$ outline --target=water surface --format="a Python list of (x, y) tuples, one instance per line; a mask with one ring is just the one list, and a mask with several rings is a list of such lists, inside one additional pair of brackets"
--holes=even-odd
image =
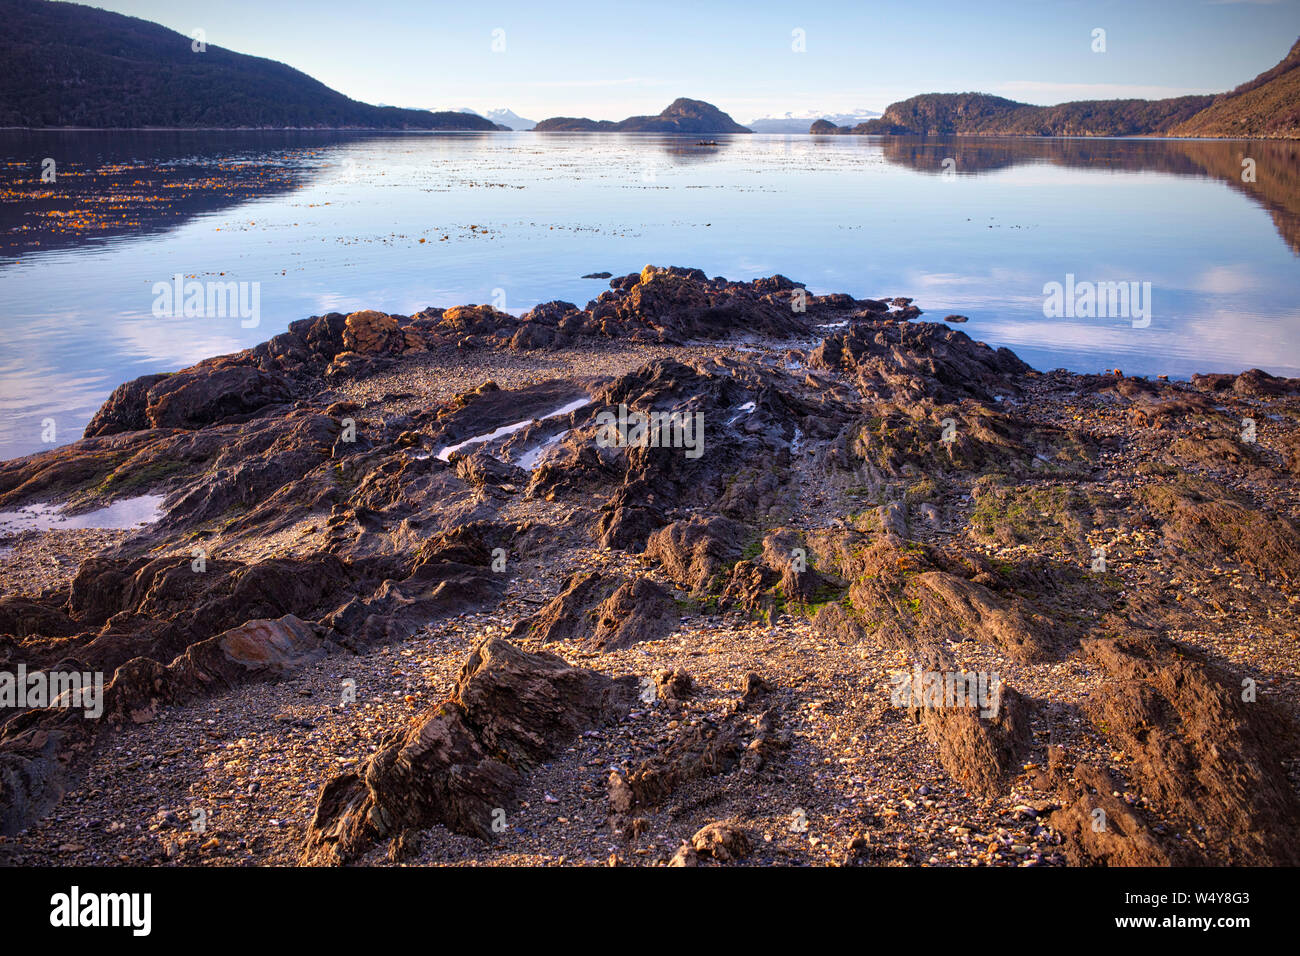
[[(607, 286), (585, 273), (626, 274), (648, 264), (693, 266), (737, 280), (783, 272), (818, 293), (844, 291), (860, 297), (913, 296), (929, 320), (960, 312), (971, 337), (1012, 348), (1035, 367), (1171, 375), (1261, 367), (1276, 374), (1300, 375), (1300, 306), (1296, 297), (1300, 238), (1300, 163), (1295, 145), (1272, 143), (1129, 140), (920, 139), (759, 135), (715, 137), (716, 147), (660, 134), (378, 134), (239, 132), (0, 132), (0, 302), (5, 348), (0, 360), (0, 458), (75, 440), (108, 393), (120, 382), (257, 344), (306, 315), (370, 308), (406, 315), (427, 306), (490, 302), (516, 313), (557, 297), (583, 305)], [(1145, 328), (1124, 317), (1045, 319), (1043, 286), (1069, 276), (1078, 280), (1151, 283), (1153, 315)], [(239, 318), (155, 318), (153, 288), (177, 274), (200, 281), (258, 282), (260, 324), (246, 329)], [(56, 159), (57, 181), (40, 182), (43, 158)], [(1243, 160), (1253, 160), (1254, 182), (1243, 181)]]

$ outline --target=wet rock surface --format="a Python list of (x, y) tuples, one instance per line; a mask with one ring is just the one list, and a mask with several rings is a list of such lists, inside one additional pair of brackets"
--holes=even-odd
[(55, 503), (75, 515), (147, 494), (161, 496), (160, 520), (138, 528), (21, 530), (0, 541), (0, 674), (102, 674), (102, 713), (92, 718), (61, 700), (0, 700), (0, 862), (164, 864), (643, 863), (665, 865), (1070, 865), (1297, 864), (1300, 578), (1300, 383), (1253, 370), (1174, 382), (1037, 370), (923, 314), (907, 297), (814, 296), (784, 276), (734, 283), (687, 268), (651, 268), (617, 278), (587, 307), (550, 301), (518, 317), (479, 304), (402, 316), (370, 311), (306, 318), (258, 347), (120, 386), (77, 443), (0, 465), (0, 510)]

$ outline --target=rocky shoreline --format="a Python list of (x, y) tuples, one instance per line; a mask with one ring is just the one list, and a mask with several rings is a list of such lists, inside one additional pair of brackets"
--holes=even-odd
[[(1300, 864), (1300, 759), (1296, 703), (1300, 696), (1300, 383), (1254, 370), (1174, 382), (1036, 370), (893, 297), (814, 296), (784, 276), (735, 283), (691, 269), (653, 267), (619, 278), (587, 307), (551, 301), (518, 318), (485, 306), (311, 317), (254, 349), (121, 385), (75, 444), (0, 464), (0, 512), (53, 503), (79, 514), (150, 494), (162, 497), (157, 521), (129, 530), (24, 530), (0, 538), (0, 672), (104, 674), (102, 717), (63, 706), (0, 707), (0, 862), (6, 865), (515, 864), (1159, 865)], [(601, 414), (621, 410), (701, 422), (697, 448), (668, 419), (642, 444), (602, 434)]]

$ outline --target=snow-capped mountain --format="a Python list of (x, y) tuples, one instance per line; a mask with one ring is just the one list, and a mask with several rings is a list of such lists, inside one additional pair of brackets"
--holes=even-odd
[(817, 119), (826, 119), (838, 126), (853, 126), (861, 122), (881, 116), (879, 112), (864, 109), (843, 113), (830, 113), (814, 111), (790, 112), (782, 115), (759, 118), (745, 124), (756, 133), (808, 133), (811, 124)]
[(491, 121), (508, 127), (512, 130), (530, 130), (536, 125), (536, 121), (518, 116), (511, 110), (507, 108), (496, 109), (488, 111), (478, 111), (462, 107), (459, 112), (473, 113), (485, 117)]

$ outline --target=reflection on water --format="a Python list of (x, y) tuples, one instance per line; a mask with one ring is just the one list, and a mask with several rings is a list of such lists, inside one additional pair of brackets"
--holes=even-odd
[[(1278, 374), (1300, 374), (1300, 309), (1295, 297), (1300, 234), (1300, 166), (1294, 144), (1151, 140), (715, 136), (716, 145), (660, 134), (475, 134), (2, 132), (0, 136), (0, 288), (6, 349), (0, 357), (0, 457), (74, 440), (103, 399), (119, 382), (254, 345), (307, 315), (372, 307), (405, 315), (429, 306), (492, 302), (515, 313), (556, 297), (584, 304), (607, 286), (586, 273), (626, 274), (650, 263), (695, 266), (739, 280), (779, 272), (806, 283), (813, 292), (913, 296), (931, 319), (956, 311), (971, 318), (961, 329), (974, 338), (1011, 347), (1034, 366), (1175, 375), (1258, 366)], [(245, 330), (237, 318), (156, 318), (151, 289), (178, 273), (202, 281), (259, 283), (262, 322)], [(1050, 319), (1043, 317), (1044, 285), (1067, 279), (1152, 283), (1152, 319), (1144, 328), (1121, 316)], [(39, 182), (44, 158), (56, 159), (58, 180)], [(1254, 182), (1242, 180), (1244, 159), (1254, 159)]]
[(1293, 252), (1300, 256), (1300, 143), (1284, 141), (1251, 141), (1064, 138), (1000, 138), (989, 140), (967, 137), (880, 138), (886, 160), (931, 175), (943, 175), (945, 158), (952, 158), (954, 175), (973, 175), (1025, 164), (1043, 163), (1094, 170), (1159, 173), (1214, 178), (1252, 198), (1271, 213), (1278, 230)]
[(0, 136), (0, 162), (5, 173), (0, 196), (0, 254), (9, 255), (74, 246), (118, 236), (141, 238), (179, 225), (192, 217), (300, 187), (320, 150), (347, 141), (347, 133), (294, 131), (270, 133), (232, 132), (216, 136), (198, 131), (131, 131), (100, 133), (64, 131), (7, 131)]

